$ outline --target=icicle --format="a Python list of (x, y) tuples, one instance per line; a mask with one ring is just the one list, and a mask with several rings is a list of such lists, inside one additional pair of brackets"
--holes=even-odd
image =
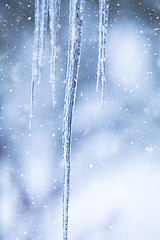
[(63, 132), (63, 154), (64, 166), (63, 201), (63, 240), (68, 240), (68, 208), (69, 202), (70, 168), (70, 163), (71, 141), (72, 119), (74, 105), (75, 101), (78, 76), (80, 60), (81, 44), (82, 28), (83, 18), (83, 14), (84, 0), (70, 0), (69, 24), (69, 42), (68, 47), (69, 47), (68, 51), (67, 74), (66, 84), (65, 97), (64, 113)]
[(40, 26), (40, 4), (39, 0), (35, 0), (35, 23), (34, 40), (33, 58), (32, 65), (32, 73), (31, 90), (30, 108), (30, 118), (29, 127), (31, 128), (32, 123), (33, 109), (34, 93), (34, 89), (35, 81), (39, 80), (38, 79), (38, 74), (39, 70), (38, 68), (39, 50), (39, 44)]
[(51, 62), (50, 71), (50, 81), (52, 85), (52, 101), (54, 107), (56, 105), (55, 94), (55, 90), (56, 72), (56, 67), (57, 49), (57, 36), (59, 23), (60, 9), (61, 0), (49, 0), (49, 13), (50, 19), (49, 24), (50, 28), (51, 42), (51, 57), (50, 64)]
[(42, 4), (41, 5), (40, 0), (35, 0), (35, 22), (34, 41), (33, 59), (32, 66), (32, 73), (31, 90), (30, 109), (30, 117), (29, 128), (33, 127), (32, 126), (33, 109), (34, 95), (34, 90), (35, 82), (39, 83), (41, 76), (42, 68), (44, 55), (45, 45), (46, 24), (47, 20), (48, 4), (48, 0), (42, 0)]
[(106, 49), (107, 35), (108, 25), (109, 9), (109, 4), (110, 0), (104, 0), (104, 3), (103, 7), (104, 11), (103, 26), (104, 30), (103, 28), (103, 47), (102, 60), (102, 62), (103, 60), (102, 65), (102, 92), (101, 96), (102, 106), (104, 102), (105, 86), (105, 77), (106, 73), (105, 69), (106, 57)]
[(98, 60), (97, 75), (96, 91), (97, 93), (99, 89), (99, 82), (101, 78), (101, 73), (102, 65), (101, 67), (102, 51), (102, 36), (103, 34), (102, 29), (102, 25), (103, 9), (103, 0), (99, 0), (99, 36), (98, 51)]
[(39, 55), (39, 62), (38, 60), (39, 68), (39, 75), (38, 82), (39, 84), (41, 80), (42, 70), (44, 59), (45, 46), (46, 32), (47, 25), (48, 9), (48, 0), (42, 0), (41, 9), (40, 30), (40, 37), (38, 38), (40, 38), (39, 42), (40, 40)]
[(106, 53), (106, 49), (107, 33), (108, 25), (109, 7), (109, 0), (100, 0), (99, 3), (99, 46), (98, 53), (99, 51), (98, 58), (97, 77), (96, 91), (98, 91), (99, 86), (99, 82), (101, 79), (102, 89), (101, 94), (102, 104), (102, 106), (104, 101), (105, 83), (105, 71)]

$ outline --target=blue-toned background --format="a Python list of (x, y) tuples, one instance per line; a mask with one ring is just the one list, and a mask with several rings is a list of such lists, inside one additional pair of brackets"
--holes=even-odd
[[(160, 240), (160, 234), (160, 92), (160, 5), (159, 0), (126, 0), (111, 0), (108, 35), (106, 69), (106, 89), (104, 109), (101, 109), (100, 100), (100, 94), (95, 93), (96, 83), (96, 73), (98, 54), (98, 0), (86, 0), (84, 19), (81, 62), (73, 124), (71, 164), (71, 188), (69, 218), (69, 240)], [(0, 240), (55, 240), (62, 239), (62, 190), (63, 168), (61, 152), (61, 140), (63, 116), (64, 93), (67, 58), (68, 24), (68, 0), (62, 0), (60, 27), (58, 38), (58, 51), (56, 95), (57, 105), (54, 110), (52, 106), (51, 85), (49, 81), (49, 67), (50, 53), (49, 30), (47, 34), (47, 41), (42, 80), (40, 84), (35, 86), (35, 96), (33, 126), (32, 131), (28, 129), (29, 119), (30, 87), (32, 67), (32, 59), (34, 28), (34, 1), (0, 0), (0, 140)]]

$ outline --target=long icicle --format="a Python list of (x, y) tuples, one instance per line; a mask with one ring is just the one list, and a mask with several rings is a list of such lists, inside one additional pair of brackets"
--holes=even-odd
[(39, 84), (41, 80), (42, 70), (44, 59), (45, 46), (46, 36), (47, 21), (48, 17), (48, 0), (42, 0), (41, 7), (41, 14), (40, 31), (40, 39), (39, 56), (39, 62), (38, 60), (39, 67), (38, 82)]
[(106, 53), (106, 48), (107, 34), (108, 24), (109, 8), (109, 4), (110, 0), (99, 0), (99, 38), (98, 55), (98, 59), (97, 76), (96, 91), (98, 91), (99, 87), (99, 82), (101, 81), (102, 88), (101, 92), (101, 96), (102, 106), (103, 106), (104, 99), (105, 85), (105, 71)]
[(102, 25), (103, 9), (103, 0), (99, 0), (99, 31), (98, 46), (98, 60), (97, 75), (96, 90), (97, 93), (99, 89), (99, 81), (100, 83), (102, 73), (101, 72), (102, 67), (101, 63), (102, 55), (102, 38), (103, 40), (102, 36), (103, 34), (102, 29)]
[(106, 73), (105, 67), (106, 61), (106, 48), (107, 36), (108, 24), (109, 10), (109, 6), (110, 0), (103, 0), (103, 15), (102, 19), (103, 23), (102, 21), (103, 31), (103, 36), (102, 40), (103, 38), (102, 51), (103, 51), (102, 54), (102, 78), (101, 80), (102, 84), (101, 99), (102, 107), (103, 107), (105, 92), (105, 81), (106, 83), (105, 79)]
[(63, 151), (64, 171), (63, 194), (63, 240), (68, 240), (68, 211), (69, 203), (70, 181), (70, 164), (71, 142), (72, 120), (74, 105), (75, 101), (78, 76), (80, 60), (81, 46), (82, 27), (83, 21), (83, 16), (84, 0), (70, 0), (69, 24), (69, 43), (67, 69), (67, 76), (66, 83), (65, 98), (63, 128)]
[(32, 74), (31, 89), (30, 106), (30, 117), (29, 128), (31, 128), (32, 124), (33, 111), (34, 93), (34, 89), (35, 81), (38, 81), (38, 74), (39, 70), (38, 67), (39, 51), (39, 44), (40, 26), (40, 2), (39, 0), (35, 0), (35, 23), (34, 40), (33, 58), (32, 63)]
[(30, 116), (29, 127), (31, 130), (32, 124), (33, 112), (34, 94), (35, 82), (39, 83), (41, 76), (43, 61), (44, 57), (45, 45), (46, 23), (47, 23), (48, 3), (48, 0), (42, 0), (42, 2), (39, 0), (35, 0), (35, 22), (34, 41), (33, 59), (32, 64), (32, 75), (31, 88), (30, 107)]
[(55, 92), (56, 74), (56, 67), (57, 49), (57, 37), (59, 24), (60, 8), (61, 0), (49, 0), (49, 14), (50, 18), (49, 23), (50, 28), (51, 42), (51, 54), (50, 65), (51, 63), (50, 70), (50, 81), (52, 85), (52, 99), (53, 107), (55, 107), (56, 103), (55, 96)]

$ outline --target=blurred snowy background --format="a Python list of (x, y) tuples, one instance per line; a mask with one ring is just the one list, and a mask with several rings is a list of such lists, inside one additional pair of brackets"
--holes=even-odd
[[(111, 0), (109, 23), (106, 67), (107, 71), (106, 82), (106, 100), (103, 111), (100, 105), (100, 95), (95, 93), (96, 83), (96, 73), (98, 53), (98, 0), (86, 0), (84, 17), (83, 40), (80, 70), (73, 124), (71, 180), (71, 186), (69, 226), (69, 239), (80, 240), (136, 240), (160, 240), (160, 234), (160, 136), (160, 4), (159, 0)], [(64, 83), (66, 71), (68, 31), (68, 0), (62, 0), (60, 27), (58, 39), (58, 59), (57, 72), (58, 76), (56, 97), (57, 105), (54, 110), (52, 106), (51, 87), (49, 80), (49, 65), (50, 53), (49, 32), (47, 38), (44, 69), (41, 83), (35, 86), (35, 101), (34, 108), (33, 129), (29, 131), (29, 113), (30, 91), (34, 29), (34, 0), (0, 0), (0, 148), (0, 240), (49, 240), (62, 239), (62, 187), (63, 171), (61, 153), (61, 139), (64, 97)]]

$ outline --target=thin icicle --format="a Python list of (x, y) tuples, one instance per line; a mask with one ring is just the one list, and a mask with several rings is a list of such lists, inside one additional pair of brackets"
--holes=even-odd
[(65, 97), (64, 113), (63, 132), (63, 154), (64, 168), (63, 203), (63, 240), (68, 240), (68, 211), (69, 201), (70, 179), (70, 162), (71, 142), (72, 120), (74, 104), (75, 102), (77, 84), (79, 68), (80, 61), (81, 45), (82, 28), (83, 18), (83, 14), (84, 0), (70, 0), (69, 24), (69, 42), (68, 47), (69, 47), (68, 51), (67, 74), (66, 84)]
[(35, 0), (35, 23), (34, 42), (33, 58), (32, 67), (32, 73), (31, 90), (30, 109), (30, 117), (29, 128), (33, 127), (32, 126), (33, 108), (34, 96), (34, 92), (35, 82), (37, 83), (40, 81), (42, 69), (43, 61), (44, 57), (45, 45), (46, 23), (47, 23), (48, 4), (48, 0), (42, 0), (42, 2), (39, 0)]
[(50, 65), (51, 63), (50, 70), (50, 81), (52, 85), (52, 101), (54, 107), (56, 104), (55, 95), (55, 91), (56, 73), (56, 67), (57, 49), (57, 37), (59, 24), (60, 8), (61, 0), (49, 0), (49, 13), (50, 19), (49, 24), (50, 28), (51, 42), (51, 54)]
[(103, 24), (103, 45), (102, 62), (102, 90), (101, 97), (102, 107), (104, 102), (105, 88), (105, 78), (106, 72), (105, 68), (106, 58), (106, 48), (107, 36), (108, 24), (109, 10), (109, 6), (110, 0), (104, 0), (103, 7), (104, 11), (103, 15), (104, 13), (103, 21), (102, 26)]
[(39, 44), (40, 26), (40, 2), (39, 0), (35, 0), (35, 23), (34, 40), (33, 58), (32, 65), (32, 73), (31, 90), (30, 108), (30, 119), (29, 126), (31, 129), (32, 123), (33, 111), (34, 93), (34, 88), (35, 82), (39, 81), (38, 80), (39, 64), (38, 66), (39, 52)]
[(42, 70), (44, 59), (45, 46), (46, 32), (47, 25), (48, 13), (48, 0), (42, 0), (41, 7), (41, 17), (40, 22), (41, 20), (40, 25), (40, 38), (39, 36), (40, 40), (39, 39), (40, 43), (39, 52), (39, 62), (38, 60), (39, 68), (39, 73), (38, 82), (39, 84), (41, 80)]
[(99, 0), (99, 38), (98, 42), (99, 40), (98, 45), (98, 60), (97, 75), (96, 91), (97, 93), (99, 89), (99, 84), (101, 77), (102, 74), (101, 73), (102, 65), (101, 67), (102, 51), (102, 36), (103, 34), (102, 29), (102, 25), (103, 9), (103, 0)]
[(96, 91), (98, 91), (99, 85), (99, 81), (101, 81), (102, 89), (101, 94), (102, 104), (102, 106), (104, 101), (105, 83), (105, 71), (106, 53), (106, 48), (107, 34), (108, 24), (109, 8), (109, 4), (110, 0), (100, 0), (99, 3), (99, 46), (98, 53), (99, 51), (98, 58), (97, 77)]

